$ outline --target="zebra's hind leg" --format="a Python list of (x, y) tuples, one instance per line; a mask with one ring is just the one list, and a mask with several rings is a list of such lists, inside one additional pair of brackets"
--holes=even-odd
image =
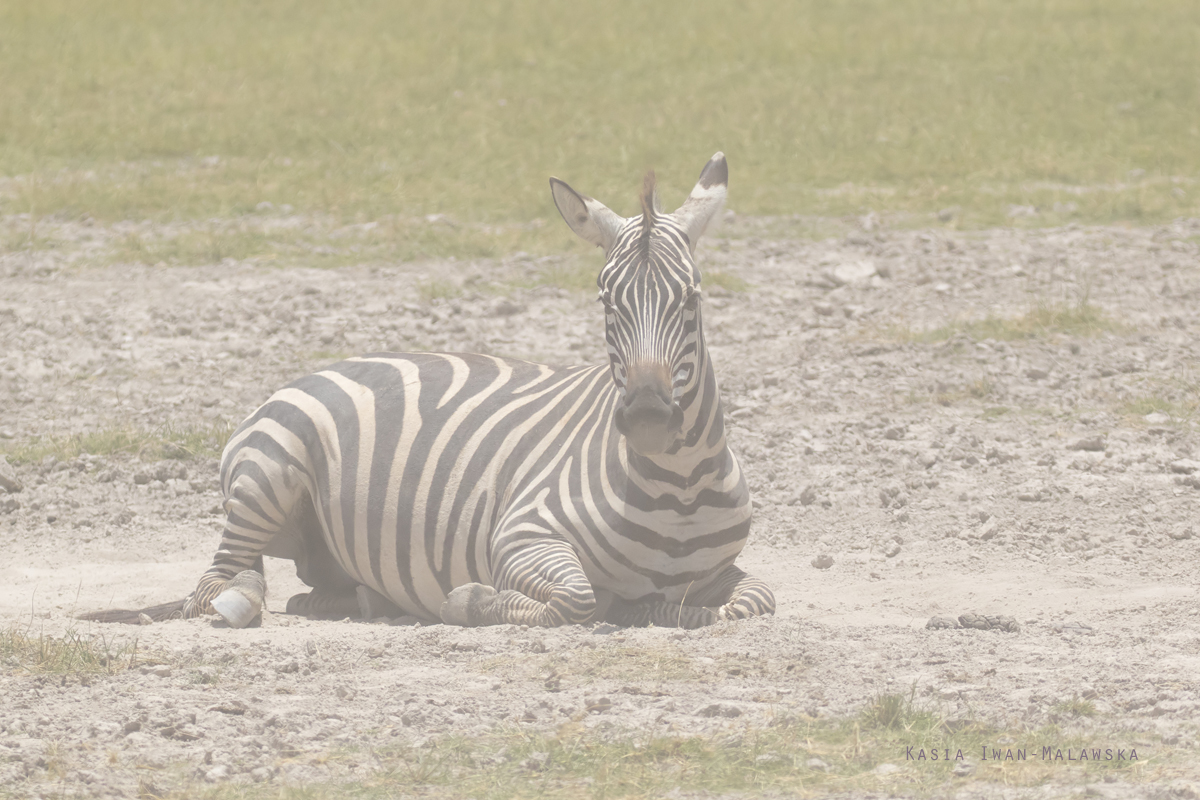
[(772, 615), (776, 607), (773, 593), (763, 580), (752, 577), (731, 563), (708, 584), (694, 592), (689, 592), (680, 603), (660, 601), (631, 602), (616, 600), (606, 614), (606, 621), (623, 626), (640, 627), (651, 625), (658, 627), (700, 628), (721, 621)]
[(501, 551), (496, 563), (495, 587), (474, 583), (459, 586), (450, 593), (439, 612), (444, 623), (465, 626), (482, 626), (508, 623), (547, 627), (588, 622), (596, 610), (596, 596), (573, 548), (564, 541), (548, 538), (527, 538), (530, 532), (526, 530), (519, 546)]

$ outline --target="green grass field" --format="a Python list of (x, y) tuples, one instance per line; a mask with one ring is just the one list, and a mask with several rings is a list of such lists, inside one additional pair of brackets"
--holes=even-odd
[[(564, 225), (522, 226), (554, 215), (545, 179), (553, 174), (631, 214), (641, 171), (657, 167), (667, 203), (680, 201), (706, 159), (719, 148), (728, 154), (732, 171), (730, 207), (741, 213), (843, 215), (871, 210), (925, 223), (965, 226), (1111, 221), (1147, 222), (1200, 213), (1200, 5), (1191, 0), (898, 0), (566, 3), (367, 0), (342, 4), (297, 0), (258, 3), (49, 0), (0, 6), (0, 213), (83, 214), (102, 219), (203, 219), (251, 213), (263, 201), (349, 221), (445, 214), (460, 222), (459, 232), (435, 236), (416, 254), (561, 249), (572, 246)], [(1038, 214), (1013, 217), (1014, 207), (1030, 207)]]

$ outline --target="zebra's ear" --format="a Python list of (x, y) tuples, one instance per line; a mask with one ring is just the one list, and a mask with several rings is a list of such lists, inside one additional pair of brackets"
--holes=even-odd
[(606, 255), (616, 240), (618, 234), (625, 220), (598, 201), (577, 192), (564, 182), (552, 177), (550, 181), (552, 196), (557, 208), (570, 228), (583, 239), (604, 249)]
[(674, 214), (675, 219), (684, 229), (688, 235), (690, 247), (693, 252), (701, 236), (712, 227), (724, 204), (727, 193), (728, 169), (723, 152), (717, 152), (704, 167), (698, 181), (686, 201)]

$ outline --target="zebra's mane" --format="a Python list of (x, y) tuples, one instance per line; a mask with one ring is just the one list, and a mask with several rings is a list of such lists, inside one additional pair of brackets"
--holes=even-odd
[(651, 234), (657, 218), (657, 193), (655, 172), (651, 169), (645, 174), (639, 200), (642, 208), (642, 227), (639, 242), (639, 246), (643, 257), (648, 257), (650, 248)]

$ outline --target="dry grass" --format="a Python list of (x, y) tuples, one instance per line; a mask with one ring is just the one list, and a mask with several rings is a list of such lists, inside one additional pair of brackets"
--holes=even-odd
[(49, 636), (43, 633), (31, 634), (28, 627), (14, 626), (5, 631), (0, 631), (0, 669), (7, 674), (22, 674), (74, 676), (100, 674), (111, 674), (133, 667), (139, 660), (137, 639), (115, 638), (99, 633), (84, 633), (70, 628), (60, 637)]

